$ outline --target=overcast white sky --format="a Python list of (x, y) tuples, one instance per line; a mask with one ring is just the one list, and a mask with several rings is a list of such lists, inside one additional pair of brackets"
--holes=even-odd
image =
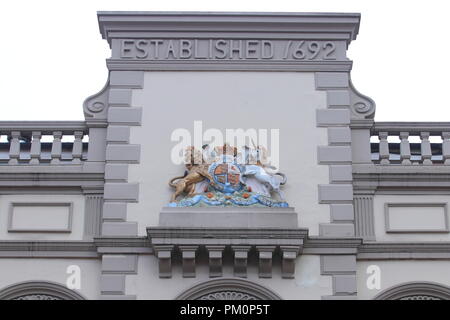
[(0, 1), (0, 100), (1, 120), (83, 120), (82, 105), (85, 98), (99, 91), (105, 83), (107, 76), (105, 60), (109, 55), (109, 47), (99, 33), (96, 12), (108, 10), (177, 11), (265, 11), (288, 12), (361, 12), (362, 18), (359, 35), (349, 48), (349, 58), (354, 61), (352, 73), (353, 83), (360, 92), (373, 98), (377, 104), (376, 121), (450, 121), (449, 85), (450, 65), (450, 20), (448, 16), (448, 1), (431, 0), (425, 1), (396, 1), (310, 0), (306, 1), (266, 0), (251, 1), (239, 0), (214, 1), (210, 0), (174, 0), (168, 1), (110, 0), (70, 1)]

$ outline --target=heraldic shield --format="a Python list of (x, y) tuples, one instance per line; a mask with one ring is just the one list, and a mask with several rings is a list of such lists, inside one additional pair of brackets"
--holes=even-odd
[(242, 171), (240, 167), (237, 163), (227, 162), (226, 156), (222, 161), (217, 161), (211, 164), (208, 171), (209, 171), (213, 178), (216, 184), (224, 189), (220, 190), (225, 193), (233, 193), (242, 189), (243, 185), (241, 182), (241, 177)]

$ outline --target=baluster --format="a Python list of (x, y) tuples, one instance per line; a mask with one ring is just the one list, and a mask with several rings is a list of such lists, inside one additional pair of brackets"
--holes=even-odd
[(61, 159), (62, 151), (62, 144), (61, 140), (62, 136), (62, 131), (54, 131), (53, 134), (53, 140), (51, 152), (51, 164), (59, 164)]
[(389, 158), (389, 145), (387, 140), (388, 134), (388, 132), (379, 132), (378, 137), (379, 135), (379, 141), (380, 139), (379, 146), (380, 164), (384, 165), (388, 165), (390, 163)]
[(42, 135), (40, 131), (33, 131), (32, 134), (32, 139), (30, 153), (30, 159), (29, 164), (30, 164), (34, 165), (39, 164), (40, 160), (41, 150), (41, 139)]
[(81, 131), (75, 131), (74, 133), (75, 139), (73, 144), (72, 157), (72, 163), (76, 164), (80, 164), (81, 163), (82, 151), (82, 140), (84, 133)]
[(431, 165), (433, 164), (431, 159), (432, 155), (431, 146), (429, 139), (430, 133), (428, 132), (422, 132), (420, 133), (421, 141), (421, 154), (423, 162), (422, 161), (423, 165)]
[(8, 163), (11, 165), (16, 165), (19, 163), (20, 153), (20, 131), (12, 131), (11, 134), (10, 140), (9, 161)]
[(442, 135), (442, 141), (443, 139), (442, 148), (443, 160), (445, 165), (450, 165), (450, 132), (443, 132)]
[(408, 140), (409, 134), (409, 132), (400, 132), (400, 141), (401, 139), (400, 148), (400, 154), (401, 164), (404, 165), (411, 165), (410, 157), (411, 159), (410, 145)]

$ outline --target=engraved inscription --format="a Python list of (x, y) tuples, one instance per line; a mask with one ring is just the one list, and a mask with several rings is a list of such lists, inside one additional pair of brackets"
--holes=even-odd
[(286, 60), (310, 61), (345, 60), (345, 48), (340, 49), (344, 54), (338, 55), (339, 48), (337, 41), (297, 40), (253, 40), (231, 39), (122, 39), (119, 43), (119, 58), (124, 59), (153, 60), (277, 60), (281, 61)]

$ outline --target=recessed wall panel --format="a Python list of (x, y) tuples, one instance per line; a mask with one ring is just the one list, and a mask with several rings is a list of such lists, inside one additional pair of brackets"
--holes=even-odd
[(68, 233), (71, 232), (72, 222), (72, 203), (50, 203), (28, 202), (13, 202), (10, 206), (8, 226), (8, 232), (64, 232)]
[(391, 233), (402, 232), (406, 233), (409, 232), (448, 232), (448, 226), (447, 207), (446, 203), (385, 203), (385, 212), (386, 232)]

